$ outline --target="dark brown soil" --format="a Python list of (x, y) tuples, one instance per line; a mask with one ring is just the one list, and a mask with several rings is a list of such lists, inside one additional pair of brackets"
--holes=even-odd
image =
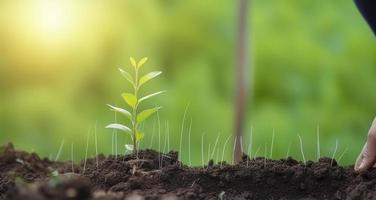
[(292, 159), (271, 160), (262, 158), (249, 160), (247, 156), (243, 156), (243, 161), (236, 165), (229, 165), (224, 163), (217, 165), (210, 164), (204, 167), (188, 167), (177, 161), (178, 152), (171, 152), (167, 154), (160, 154), (152, 150), (146, 150), (140, 151), (137, 160), (135, 155), (117, 156), (119, 157), (99, 155), (98, 158), (92, 158), (79, 164), (72, 167), (70, 162), (54, 162), (47, 159), (40, 159), (37, 154), (17, 151), (9, 144), (0, 148), (0, 200), (11, 199), (45, 200), (50, 199), (94, 199), (98, 200), (133, 199), (219, 199), (260, 199), (376, 199), (376, 169), (359, 173), (354, 171), (352, 166), (345, 167), (339, 166), (329, 158), (322, 158), (317, 162), (309, 161), (305, 164)]

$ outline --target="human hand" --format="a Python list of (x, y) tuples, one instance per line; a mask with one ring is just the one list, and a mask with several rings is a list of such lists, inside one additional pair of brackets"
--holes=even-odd
[(368, 133), (367, 140), (367, 141), (357, 159), (354, 168), (357, 171), (361, 171), (366, 170), (372, 167), (376, 162), (376, 118), (375, 118)]

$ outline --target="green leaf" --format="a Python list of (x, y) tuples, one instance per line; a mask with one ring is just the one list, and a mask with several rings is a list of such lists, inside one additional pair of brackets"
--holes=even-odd
[(121, 113), (127, 117), (127, 118), (132, 119), (132, 114), (128, 111), (124, 109), (120, 108), (107, 104), (112, 110), (117, 112)]
[(139, 61), (137, 65), (138, 69), (143, 65), (145, 64), (148, 59), (149, 58), (145, 57), (143, 58)]
[(150, 98), (154, 96), (156, 96), (165, 92), (167, 91), (158, 91), (160, 92), (156, 92), (145, 96), (139, 99), (138, 103), (139, 101), (139, 103)]
[(136, 68), (137, 68), (137, 64), (134, 58), (132, 57), (130, 57), (130, 61), (133, 67)]
[(144, 136), (144, 133), (138, 130), (136, 132), (136, 142), (140, 141)]
[(147, 109), (141, 112), (137, 115), (137, 123), (140, 123), (146, 119), (154, 113), (160, 109), (162, 108), (160, 107), (154, 107), (156, 108)]
[(134, 149), (132, 144), (125, 144), (125, 147), (127, 151), (133, 151), (133, 149)]
[(134, 86), (135, 84), (133, 78), (129, 73), (125, 71), (120, 68), (119, 69), (119, 70), (124, 77)]
[(152, 72), (151, 72), (141, 77), (139, 81), (139, 86), (143, 85), (144, 84), (148, 81), (156, 77), (162, 73), (161, 71), (154, 71)]
[(135, 108), (136, 104), (137, 104), (137, 100), (136, 96), (130, 93), (123, 93), (122, 96), (126, 103), (133, 108)]
[(131, 134), (132, 132), (132, 130), (126, 126), (121, 124), (111, 124), (107, 126), (104, 128), (109, 128), (114, 129), (121, 130), (127, 133)]

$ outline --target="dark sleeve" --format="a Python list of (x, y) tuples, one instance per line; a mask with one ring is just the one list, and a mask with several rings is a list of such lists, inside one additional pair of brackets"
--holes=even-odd
[(376, 36), (376, 0), (354, 0), (359, 10), (370, 26)]

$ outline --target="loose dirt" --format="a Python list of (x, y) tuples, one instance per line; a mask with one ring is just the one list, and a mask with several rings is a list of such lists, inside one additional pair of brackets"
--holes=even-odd
[(236, 165), (231, 165), (224, 163), (214, 164), (210, 162), (205, 167), (188, 167), (177, 160), (178, 156), (177, 151), (164, 154), (151, 150), (144, 150), (140, 151), (136, 160), (136, 155), (114, 156), (99, 155), (72, 166), (70, 162), (56, 162), (41, 158), (36, 154), (16, 150), (11, 143), (0, 148), (0, 200), (11, 199), (45, 200), (50, 199), (81, 199), (110, 200), (127, 199), (268, 199), (376, 199), (376, 169), (358, 173), (354, 171), (352, 166), (338, 166), (335, 160), (328, 158), (322, 158), (317, 162), (309, 161), (305, 163), (291, 159), (272, 160), (263, 158), (250, 159), (244, 154), (243, 161)]

